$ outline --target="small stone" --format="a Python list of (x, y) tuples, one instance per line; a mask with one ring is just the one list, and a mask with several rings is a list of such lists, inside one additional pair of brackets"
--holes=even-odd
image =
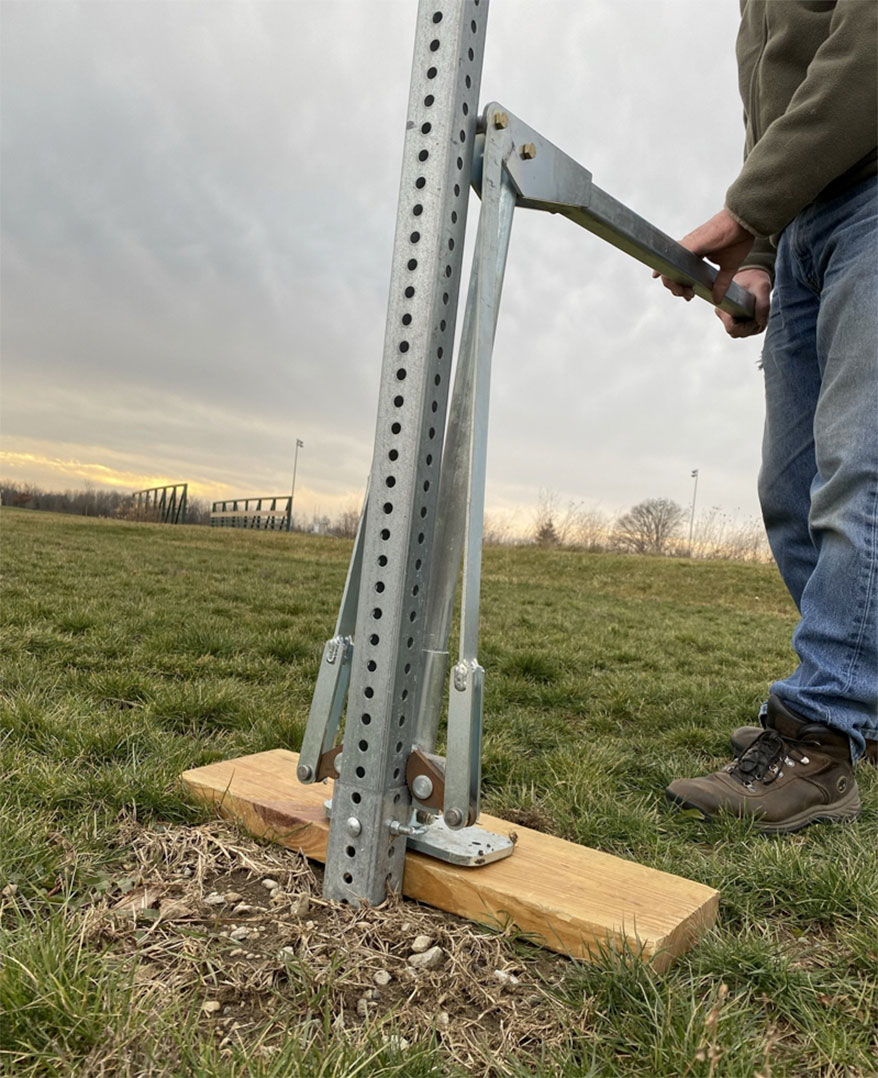
[(444, 953), (441, 947), (434, 946), (424, 952), (410, 955), (408, 959), (408, 964), (415, 969), (420, 969), (433, 970), (439, 968), (444, 960)]
[(433, 944), (433, 938), (427, 935), (418, 935), (414, 940), (411, 946), (411, 952), (418, 954), (425, 953)]
[(291, 946), (287, 945), (280, 949), (279, 956), (282, 960), (285, 957), (295, 957), (296, 953), (295, 948)]
[(409, 922), (404, 922), (400, 927), (400, 932), (406, 934), (412, 931), (414, 926)]
[(222, 1005), (219, 1001), (209, 1000), (203, 1003), (201, 1008), (202, 1012), (209, 1016), (217, 1013), (222, 1009)]
[(365, 997), (361, 997), (357, 1003), (357, 1014), (364, 1018), (368, 1017), (369, 1011), (369, 1002)]
[(290, 901), (290, 896), (280, 888), (279, 888), (272, 891), (269, 900), (271, 905), (281, 905), (289, 901)]
[(437, 1017), (437, 1026), (441, 1029), (448, 1029), (450, 1025), (450, 1017), (447, 1011), (440, 1011)]
[(3, 888), (2, 892), (0, 892), (4, 898), (11, 898), (18, 892), (18, 885), (14, 883), (10, 883)]
[(279, 882), (271, 878), (266, 878), (261, 881), (262, 886), (268, 890), (273, 891), (279, 887)]
[(245, 954), (245, 950), (242, 948), (235, 948), (229, 952), (229, 957), (237, 957)]
[(506, 970), (496, 969), (493, 973), (493, 977), (499, 984), (514, 987), (520, 984), (519, 978)]
[[(292, 900), (290, 910), (293, 916), (302, 917), (306, 915), (310, 912), (310, 897), (306, 894), (301, 894), (295, 896)], [(314, 927), (314, 923), (310, 921), (306, 923), (306, 928)]]
[(230, 891), (225, 893), (223, 897), (225, 902), (231, 904), (237, 903), (242, 901), (244, 896), (236, 891)]
[(230, 939), (238, 941), (248, 939), (252, 934), (252, 929), (246, 926), (239, 926), (232, 931), (229, 935)]
[(387, 1046), (392, 1050), (399, 1052), (404, 1052), (411, 1047), (411, 1042), (401, 1035), (393, 1034), (387, 1040)]
[(234, 907), (233, 912), (234, 915), (246, 915), (257, 911), (255, 907), (245, 902), (240, 902)]
[(205, 903), (212, 906), (217, 906), (224, 905), (226, 901), (223, 895), (215, 892), (208, 895), (203, 899)]
[(311, 920), (305, 922), (304, 928), (309, 931), (313, 930), (316, 926), (315, 922)]
[(380, 987), (385, 987), (392, 981), (392, 976), (389, 971), (382, 969), (375, 972), (373, 976), (374, 982)]

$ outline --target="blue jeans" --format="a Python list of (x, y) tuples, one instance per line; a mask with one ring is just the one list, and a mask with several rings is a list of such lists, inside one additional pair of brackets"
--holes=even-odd
[(762, 361), (765, 376), (766, 416), (759, 490), (765, 524), (776, 563), (801, 616), (792, 641), (800, 663), (793, 673), (770, 688), (789, 708), (808, 720), (825, 724), (850, 736), (853, 760), (864, 752), (864, 738), (878, 738), (878, 371), (878, 179), (872, 177), (833, 199), (814, 203), (799, 214), (780, 237), (776, 268), (776, 280)]

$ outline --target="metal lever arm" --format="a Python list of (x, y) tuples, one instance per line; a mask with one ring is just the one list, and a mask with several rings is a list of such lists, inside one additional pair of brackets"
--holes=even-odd
[[(517, 191), (517, 205), (561, 214), (651, 268), (677, 281), (691, 285), (698, 296), (713, 304), (711, 289), (718, 271), (595, 185), (590, 172), (497, 103), (490, 103), (484, 110), (485, 130), (501, 125), (511, 140), (511, 150), (506, 159), (506, 169)], [(751, 320), (754, 313), (754, 297), (733, 282), (719, 308), (740, 319)], [(474, 181), (478, 184), (478, 167), (474, 171)]]
[(491, 359), (516, 197), (504, 167), (505, 142), (488, 136), (483, 162), (482, 201), (473, 264), (474, 285), (470, 288), (461, 346), (458, 377), (466, 384), (463, 414), (453, 420), (461, 423), (465, 433), (458, 448), (465, 473), (466, 529), (464, 546), (459, 659), (452, 672), (448, 714), (447, 755), (445, 774), (444, 822), (451, 829), (473, 824), (478, 816), (481, 774), (481, 743), (484, 672), (477, 659), (479, 612)]

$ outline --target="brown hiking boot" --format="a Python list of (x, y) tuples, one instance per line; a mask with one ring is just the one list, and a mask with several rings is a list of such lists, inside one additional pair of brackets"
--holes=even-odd
[[(730, 736), (730, 744), (733, 755), (738, 757), (764, 732), (764, 728), (760, 726), (747, 725), (736, 728)], [(856, 763), (867, 762), (878, 767), (878, 740), (867, 739), (864, 754)]]
[(665, 791), (669, 800), (682, 807), (698, 809), (707, 819), (721, 813), (753, 818), (759, 830), (769, 833), (794, 832), (816, 821), (842, 822), (855, 819), (860, 813), (860, 795), (851, 769), (848, 737), (824, 725), (806, 722), (789, 711), (778, 698), (770, 696), (765, 728), (737, 759), (718, 772), (702, 778), (675, 780)]

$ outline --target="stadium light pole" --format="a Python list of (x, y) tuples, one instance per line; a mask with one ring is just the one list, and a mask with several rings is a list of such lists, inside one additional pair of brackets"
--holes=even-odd
[(295, 490), (297, 465), (298, 453), (299, 449), (304, 447), (304, 442), (297, 438), (296, 441), (294, 456), (294, 463), (292, 479), (289, 516), (288, 531), (293, 531), (293, 505)]
[(694, 484), (691, 508), (690, 517), (689, 540), (689, 546), (688, 555), (691, 559), (692, 553), (694, 529), (695, 509), (696, 501), (699, 469), (692, 469), (691, 476), (694, 480)]

